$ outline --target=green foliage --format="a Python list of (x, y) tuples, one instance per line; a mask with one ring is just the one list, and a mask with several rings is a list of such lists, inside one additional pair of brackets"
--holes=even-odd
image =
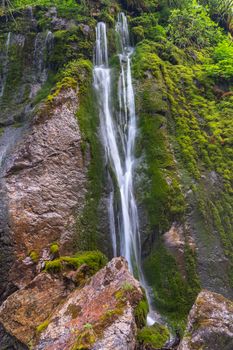
[(45, 271), (53, 273), (57, 273), (65, 269), (73, 269), (77, 270), (80, 266), (84, 264), (88, 265), (90, 269), (89, 268), (90, 275), (93, 275), (107, 263), (107, 259), (101, 252), (97, 251), (91, 251), (87, 252), (83, 252), (77, 253), (74, 257), (64, 256), (61, 257), (52, 261), (47, 261), (45, 264)]
[(121, 2), (125, 8), (126, 7), (129, 10), (134, 10), (135, 12), (150, 11), (155, 11), (158, 6), (158, 0), (121, 0)]
[(164, 326), (159, 324), (154, 324), (153, 326), (149, 327), (145, 327), (138, 331), (137, 338), (139, 344), (145, 346), (145, 347), (162, 348), (169, 339), (170, 334), (169, 333), (168, 329)]
[(211, 20), (206, 9), (194, 2), (194, 3), (187, 7), (183, 9), (179, 9), (173, 10), (169, 19), (168, 36), (173, 43), (179, 47), (183, 48), (193, 46), (200, 48), (212, 46), (220, 42), (223, 36), (220, 29), (216, 23)]
[(11, 3), (14, 8), (23, 8), (29, 6), (37, 6), (37, 5), (50, 7), (51, 6), (55, 6), (64, 8), (64, 9), (68, 7), (76, 7), (78, 6), (76, 1), (74, 0), (11, 0)]
[(158, 15), (157, 13), (154, 13), (150, 14), (143, 14), (139, 17), (133, 18), (130, 23), (132, 27), (132, 32), (137, 41), (139, 41), (145, 38), (157, 41), (163, 40), (166, 36), (166, 30), (162, 26), (158, 24)]
[[(212, 63), (225, 62), (224, 70), (232, 68), (225, 61), (231, 62), (231, 44), (218, 28), (216, 24), (209, 19), (208, 12), (202, 7), (193, 5), (181, 10), (176, 10), (171, 14), (167, 40), (165, 36), (159, 39), (152, 36), (145, 41), (144, 26), (140, 24), (141, 16), (132, 20), (133, 29), (142, 26), (141, 42), (137, 45), (133, 65), (134, 76), (137, 80), (137, 105), (140, 133), (137, 148), (138, 157), (144, 154), (142, 169), (139, 174), (143, 174), (139, 189), (138, 200), (142, 202), (147, 213), (154, 233), (145, 238), (146, 244), (154, 240), (157, 244), (150, 256), (145, 261), (146, 276), (153, 288), (157, 307), (175, 325), (179, 324), (183, 327), (188, 312), (200, 288), (197, 272), (196, 256), (187, 244), (184, 253), (186, 278), (182, 276), (174, 259), (164, 248), (159, 236), (175, 221), (181, 222), (185, 214), (184, 199), (180, 190), (184, 188), (186, 193), (193, 191), (193, 183), (199, 189), (197, 197), (203, 194), (202, 208), (205, 214), (201, 219), (203, 230), (208, 237), (216, 231), (224, 247), (226, 257), (232, 262), (232, 223), (230, 217), (233, 202), (228, 199), (231, 193), (232, 170), (231, 151), (233, 128), (231, 79), (225, 74), (220, 78), (216, 76), (215, 81), (206, 72)], [(215, 172), (218, 179), (213, 187), (209, 185), (210, 180), (205, 180), (211, 172)], [(196, 207), (197, 202), (187, 196), (185, 201), (188, 206)], [(195, 218), (195, 228), (200, 235), (198, 219)], [(154, 24), (148, 23), (147, 34)], [(178, 162), (174, 165), (173, 151)], [(219, 87), (215, 85), (220, 79), (221, 83)], [(172, 43), (168, 41), (173, 34)], [(222, 194), (228, 198), (223, 200)], [(180, 177), (176, 177), (179, 170)]]
[(215, 78), (223, 80), (223, 79), (230, 80), (233, 78), (233, 46), (231, 41), (229, 40), (224, 40), (224, 41), (218, 44), (214, 51), (213, 57), (214, 63), (215, 64), (212, 64), (206, 65), (206, 70), (209, 75), (214, 77)]
[(200, 3), (207, 5), (210, 10), (211, 17), (216, 21), (217, 21), (222, 25), (229, 30), (232, 30), (233, 26), (233, 1), (231, 0), (200, 0)]

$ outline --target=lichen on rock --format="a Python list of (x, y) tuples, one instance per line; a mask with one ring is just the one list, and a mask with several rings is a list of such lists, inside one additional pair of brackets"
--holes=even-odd
[(195, 349), (218, 350), (231, 350), (233, 347), (233, 302), (225, 298), (221, 295), (203, 289), (198, 296), (195, 303), (190, 312), (188, 319), (188, 323), (183, 340), (177, 350), (191, 350)]
[[(84, 332), (90, 341), (89, 348), (97, 350), (106, 349), (133, 350), (135, 346), (136, 330), (137, 329), (134, 316), (134, 310), (143, 297), (143, 293), (139, 283), (133, 277), (129, 272), (127, 264), (124, 258), (115, 258), (104, 268), (91, 278), (90, 282), (81, 289), (74, 290), (62, 305), (56, 309), (50, 320), (48, 327), (42, 332), (35, 347), (35, 350), (49, 350), (82, 349), (81, 345), (85, 340)], [(121, 298), (115, 297), (116, 293), (122, 291)], [(126, 283), (132, 288), (125, 288)]]

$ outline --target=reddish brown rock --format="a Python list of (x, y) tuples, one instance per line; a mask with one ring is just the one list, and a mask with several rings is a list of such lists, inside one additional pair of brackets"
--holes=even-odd
[(68, 291), (62, 281), (45, 273), (41, 273), (26, 287), (12, 294), (0, 307), (0, 324), (4, 327), (5, 331), (23, 344), (28, 345), (36, 335), (36, 328), (47, 319), (49, 318), (51, 314), (58, 305), (67, 295)]
[(90, 349), (101, 350), (115, 349), (120, 350), (133, 350), (135, 346), (136, 328), (134, 317), (134, 309), (143, 296), (143, 294), (139, 284), (128, 271), (128, 267), (124, 258), (115, 258), (104, 268), (97, 273), (84, 288), (73, 291), (66, 300), (54, 313), (46, 330), (42, 333), (35, 349), (38, 350), (70, 350), (74, 348), (87, 343)]

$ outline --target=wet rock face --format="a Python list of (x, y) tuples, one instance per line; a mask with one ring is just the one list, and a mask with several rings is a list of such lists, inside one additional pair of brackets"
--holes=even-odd
[(84, 288), (72, 292), (60, 308), (56, 309), (46, 330), (42, 333), (35, 349), (38, 350), (65, 350), (87, 346), (88, 348), (97, 350), (104, 349), (130, 350), (135, 348), (136, 327), (133, 312), (138, 303), (143, 296), (143, 294), (139, 284), (128, 271), (128, 267), (124, 258), (114, 258), (108, 265), (97, 273)]
[(2, 178), (5, 208), (7, 220), (3, 228), (7, 239), (5, 249), (11, 249), (11, 258), (12, 254), (17, 261), (11, 269), (8, 281), (20, 288), (24, 286), (32, 279), (33, 275), (31, 265), (28, 269), (25, 259), (32, 250), (40, 254), (43, 248), (55, 241), (60, 243), (62, 252), (69, 251), (69, 243), (73, 238), (75, 231), (75, 218), (82, 209), (84, 205), (86, 190), (86, 178), (88, 159), (84, 159), (81, 149), (81, 136), (75, 113), (78, 107), (77, 93), (70, 89), (62, 92), (55, 100), (52, 106), (43, 108), (34, 118), (31, 129), (12, 151), (5, 164), (5, 171)]
[(186, 278), (185, 255), (185, 245), (188, 245), (190, 249), (194, 252), (195, 252), (196, 248), (194, 241), (190, 234), (189, 229), (186, 224), (186, 227), (175, 222), (174, 222), (171, 227), (169, 231), (166, 232), (163, 236), (164, 243), (166, 247), (176, 260), (178, 266), (183, 277)]
[(229, 350), (233, 349), (233, 302), (225, 298), (219, 294), (213, 293), (206, 290), (203, 290), (198, 296), (194, 305), (190, 312), (188, 320), (188, 325), (186, 331), (186, 335), (179, 346), (178, 350), (193, 350), (197, 349), (216, 350)]

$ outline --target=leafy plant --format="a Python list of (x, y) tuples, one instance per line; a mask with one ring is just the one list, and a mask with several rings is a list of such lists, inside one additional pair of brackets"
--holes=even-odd
[(169, 19), (168, 32), (168, 36), (173, 42), (176, 46), (183, 48), (191, 46), (195, 46), (199, 48), (209, 47), (214, 45), (218, 43), (222, 40), (223, 36), (221, 31), (217, 24), (211, 20), (206, 9), (195, 2), (183, 9), (176, 9), (172, 11)]
[(218, 44), (214, 51), (213, 57), (214, 63), (206, 66), (206, 70), (209, 75), (219, 79), (225, 79), (230, 80), (233, 76), (233, 46), (231, 41), (229, 40), (224, 40), (224, 41)]

